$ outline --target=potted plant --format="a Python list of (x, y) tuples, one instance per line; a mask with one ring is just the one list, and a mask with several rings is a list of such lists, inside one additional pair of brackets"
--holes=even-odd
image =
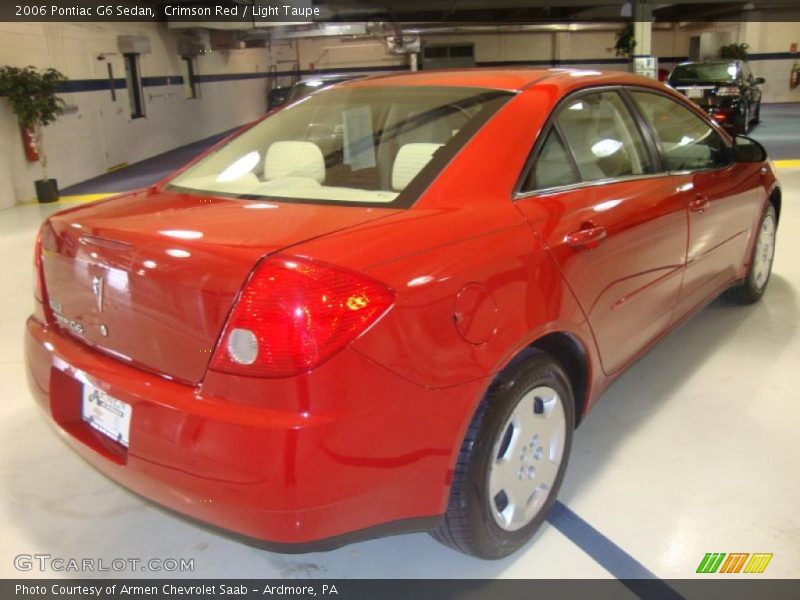
[(629, 22), (624, 25), (615, 35), (615, 44), (614, 48), (616, 56), (630, 58), (633, 54), (637, 43), (635, 37), (633, 24)]
[(31, 66), (23, 68), (5, 66), (0, 69), (0, 94), (5, 95), (22, 128), (32, 130), (43, 178), (34, 182), (39, 202), (52, 202), (58, 199), (58, 189), (56, 180), (47, 177), (47, 161), (43, 143), (43, 129), (58, 118), (63, 111), (64, 101), (56, 95), (59, 85), (68, 79), (56, 69), (49, 68), (41, 71)]
[(721, 46), (718, 52), (720, 58), (725, 59), (736, 59), (745, 61), (748, 60), (748, 53), (749, 45), (746, 43), (733, 43), (731, 44)]

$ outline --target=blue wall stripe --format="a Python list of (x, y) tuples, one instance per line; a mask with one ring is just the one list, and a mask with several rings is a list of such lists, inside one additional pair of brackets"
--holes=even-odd
[(179, 75), (172, 76), (164, 76), (142, 77), (142, 85), (145, 87), (153, 86), (176, 85), (181, 85), (183, 82), (183, 77)]
[(683, 597), (624, 550), (572, 511), (558, 500), (548, 514), (547, 521), (578, 546), (587, 554), (633, 592), (642, 598), (677, 599)]
[[(109, 80), (107, 79), (95, 79), (69, 80), (60, 85), (59, 92), (66, 93), (110, 90)], [(126, 79), (114, 79), (114, 85), (115, 89), (124, 89), (126, 86)]]
[[(292, 70), (272, 72), (255, 72), (196, 75), (197, 83), (207, 83), (261, 79), (270, 77), (307, 76), (347, 73), (364, 73), (394, 71), (408, 71), (408, 65), (392, 65), (390, 66), (372, 66), (345, 68), (332, 68), (313, 70)], [(475, 64), (481, 67), (526, 66), (543, 66), (547, 67), (593, 65), (626, 64), (630, 61), (626, 58), (610, 57), (601, 59), (565, 59), (557, 61), (546, 59), (495, 61), (480, 61)], [(101, 79), (81, 79), (69, 80), (60, 86), (59, 93), (71, 93), (110, 90), (108, 78)], [(143, 77), (142, 82), (144, 87), (171, 85), (181, 85), (184, 79), (181, 75)], [(750, 61), (800, 59), (800, 54), (788, 52), (750, 53)], [(659, 57), (659, 61), (666, 63), (675, 63), (689, 60), (684, 56), (671, 56), (669, 57)], [(125, 89), (127, 85), (125, 78), (114, 79), (115, 89)]]

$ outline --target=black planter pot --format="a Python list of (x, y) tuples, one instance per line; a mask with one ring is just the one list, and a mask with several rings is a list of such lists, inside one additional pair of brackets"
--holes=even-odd
[(56, 179), (42, 179), (35, 181), (35, 186), (37, 197), (39, 203), (49, 203), (57, 201), (59, 197), (58, 185)]

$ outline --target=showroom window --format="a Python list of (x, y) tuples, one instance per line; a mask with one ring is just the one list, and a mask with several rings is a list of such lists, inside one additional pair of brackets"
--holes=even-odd
[(557, 187), (577, 183), (580, 179), (573, 162), (556, 128), (552, 127), (547, 135), (546, 139), (522, 188), (523, 192)]
[(475, 67), (475, 55), (473, 43), (461, 43), (459, 44), (427, 44), (423, 47), (422, 54), (422, 64), (424, 69), (456, 68)]
[(560, 111), (556, 120), (574, 157), (582, 179), (588, 181), (645, 174), (652, 171), (650, 161), (644, 143), (632, 117), (618, 93), (614, 92), (603, 92), (582, 95), (571, 101)]
[(139, 65), (139, 54), (124, 54), (126, 73), (126, 78), (132, 119), (142, 118), (145, 117), (143, 96), (142, 82)]
[(699, 117), (675, 101), (659, 94), (638, 91), (631, 94), (645, 117), (651, 124), (662, 147), (665, 166), (668, 171), (679, 171), (721, 168), (730, 162), (730, 153), (724, 142), (717, 132)]

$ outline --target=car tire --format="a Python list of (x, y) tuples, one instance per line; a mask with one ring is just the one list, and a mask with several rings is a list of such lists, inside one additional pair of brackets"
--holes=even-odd
[(761, 299), (768, 285), (774, 256), (775, 244), (775, 236), (777, 228), (777, 217), (775, 209), (772, 203), (768, 201), (759, 224), (756, 241), (754, 245), (747, 274), (744, 280), (739, 284), (727, 290), (724, 295), (729, 300), (739, 304), (752, 304)]
[(455, 468), (447, 511), (439, 528), (431, 533), (440, 542), (463, 553), (486, 559), (498, 559), (513, 553), (532, 538), (554, 503), (567, 465), (575, 421), (575, 405), (571, 385), (563, 369), (549, 354), (535, 350), (497, 379), (481, 402), (465, 436)]

